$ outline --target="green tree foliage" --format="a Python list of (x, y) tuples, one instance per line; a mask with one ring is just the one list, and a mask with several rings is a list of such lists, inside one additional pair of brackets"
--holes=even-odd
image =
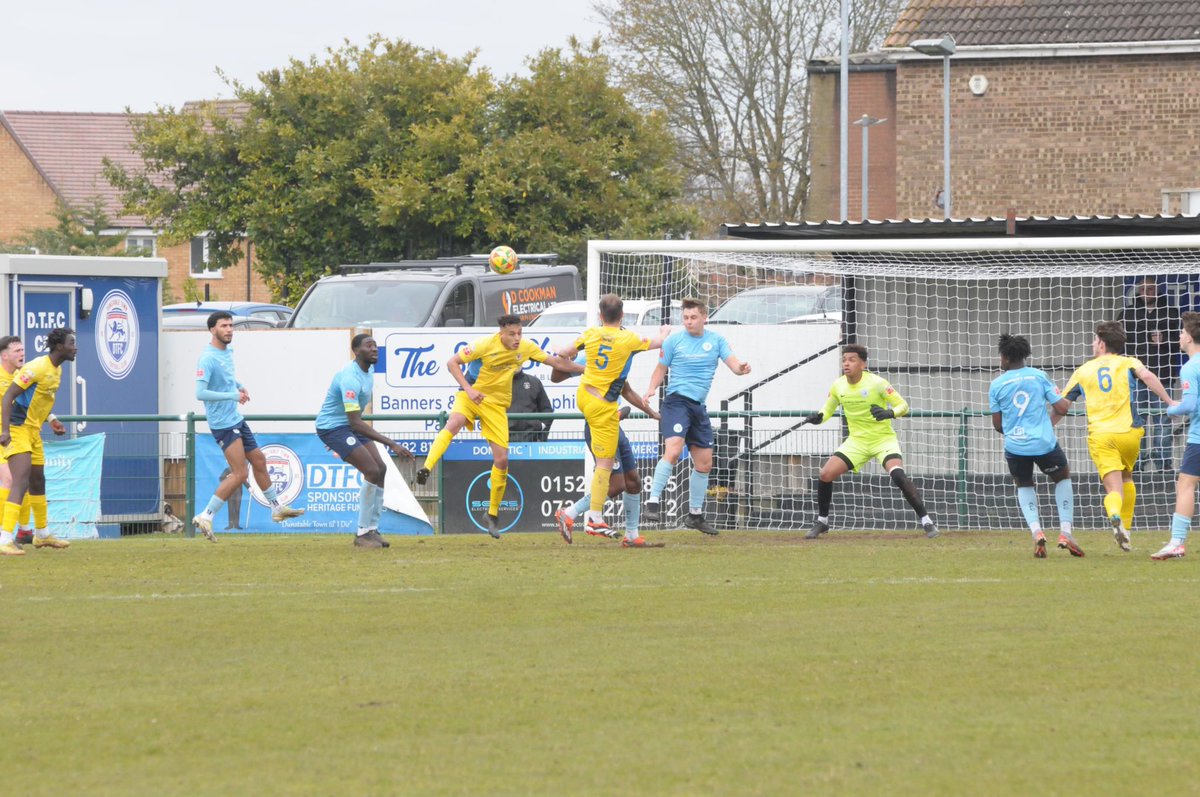
[(105, 211), (103, 201), (97, 196), (78, 206), (59, 201), (53, 214), (56, 224), (52, 227), (30, 230), (13, 242), (0, 245), (0, 250), (12, 253), (36, 253), (47, 255), (120, 256), (131, 254), (124, 251), (124, 238), (120, 236), (105, 235), (104, 232), (112, 227), (111, 220)]
[(687, 230), (692, 218), (677, 205), (682, 185), (671, 142), (660, 119), (635, 110), (608, 82), (609, 66), (596, 45), (586, 51), (573, 43), (569, 55), (552, 49), (535, 58), (531, 77), (496, 83), (488, 71), (472, 69), (473, 54), (459, 59), (402, 42), (374, 38), (362, 47), (349, 45), (260, 75), (261, 88), (231, 82), (240, 105), (212, 104), (198, 109), (164, 109), (134, 120), (137, 146), (147, 166), (133, 175), (109, 163), (105, 174), (122, 192), (127, 208), (161, 226), (169, 243), (208, 232), (211, 264), (229, 266), (241, 256), (237, 241), (242, 235), (254, 240), (257, 268), (282, 296), (292, 295), (338, 264), (485, 251), (498, 242), (580, 256), (588, 236), (659, 235)]

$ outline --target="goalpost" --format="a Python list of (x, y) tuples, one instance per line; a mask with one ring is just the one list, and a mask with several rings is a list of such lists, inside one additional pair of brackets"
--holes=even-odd
[[(589, 241), (586, 283), (590, 314), (603, 293), (661, 301), (665, 313), (680, 297), (697, 297), (710, 306), (712, 328), (729, 338), (737, 355), (755, 367), (749, 377), (731, 377), (722, 365), (707, 404), (718, 433), (707, 511), (718, 514), (726, 528), (803, 529), (815, 516), (813, 485), (819, 466), (845, 437), (840, 417), (819, 427), (799, 425), (804, 415), (820, 408), (831, 383), (840, 375), (839, 345), (854, 342), (869, 349), (868, 368), (888, 379), (911, 406), (912, 414), (895, 422), (906, 465), (937, 524), (944, 529), (1024, 529), (1004, 459), (1002, 437), (992, 429), (987, 396), (989, 383), (1000, 373), (996, 342), (1001, 333), (1025, 335), (1033, 347), (1029, 365), (1045, 370), (1061, 391), (1073, 369), (1090, 357), (1094, 325), (1119, 318), (1142, 281), (1151, 276), (1180, 310), (1200, 309), (1200, 235), (1061, 238), (972, 238), (917, 240), (837, 240)], [(917, 529), (915, 516), (876, 463), (834, 485), (833, 529)], [(1070, 462), (1076, 494), (1075, 526), (1082, 529), (1107, 529), (1098, 477), (1086, 450), (1086, 428), (1081, 405), (1056, 430)], [(1140, 491), (1134, 531), (1168, 528), (1173, 499), (1173, 470), (1136, 474)], [(1176, 462), (1183, 443), (1182, 426), (1156, 414), (1162, 432)], [(1042, 519), (1051, 529), (1057, 523), (1050, 490), (1037, 478)], [(1173, 391), (1179, 360), (1163, 378)], [(652, 436), (653, 424), (643, 420), (638, 433)], [(680, 464), (674, 483), (686, 482)]]

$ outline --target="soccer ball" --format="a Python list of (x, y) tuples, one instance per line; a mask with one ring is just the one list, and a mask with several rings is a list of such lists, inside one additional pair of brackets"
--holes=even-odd
[(499, 274), (509, 274), (513, 272), (517, 266), (518, 262), (518, 257), (515, 251), (508, 246), (503, 245), (493, 248), (489, 255), (489, 264), (492, 270)]

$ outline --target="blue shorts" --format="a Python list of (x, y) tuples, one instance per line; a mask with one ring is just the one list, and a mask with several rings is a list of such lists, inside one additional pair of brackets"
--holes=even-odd
[(664, 439), (683, 436), (687, 447), (712, 448), (714, 438), (712, 426), (705, 406), (701, 403), (677, 393), (669, 393), (664, 399), (660, 407), (660, 432)]
[(347, 460), (348, 456), (355, 448), (366, 445), (367, 442), (354, 433), (348, 424), (330, 429), (317, 429), (317, 434), (327, 447), (343, 460)]
[(1192, 443), (1188, 443), (1185, 448), (1179, 469), (1180, 473), (1191, 476), (1200, 476), (1200, 444)]
[(1058, 444), (1051, 451), (1038, 455), (1020, 455), (1005, 451), (1005, 456), (1010, 472), (1014, 478), (1020, 481), (1030, 481), (1033, 476), (1033, 469), (1035, 465), (1045, 474), (1049, 476), (1064, 468), (1068, 468), (1068, 463), (1065, 453)]
[[(623, 430), (619, 430), (617, 455), (614, 461), (612, 473), (632, 472), (636, 471), (636, 462), (631, 443)], [(590, 451), (591, 445), (591, 433), (590, 428), (585, 422), (584, 438), (585, 444)]]
[(239, 425), (226, 429), (210, 429), (210, 431), (223, 452), (232, 444), (239, 439), (242, 441), (244, 450), (247, 454), (259, 447), (254, 436), (247, 423), (243, 420)]

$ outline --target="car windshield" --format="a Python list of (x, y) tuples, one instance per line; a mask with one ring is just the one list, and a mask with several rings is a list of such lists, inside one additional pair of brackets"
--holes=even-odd
[(536, 325), (546, 327), (583, 327), (586, 323), (586, 315), (585, 311), (569, 312), (544, 313), (530, 323), (530, 326)]
[(297, 328), (347, 327), (362, 326), (413, 327), (424, 324), (432, 313), (434, 305), (445, 283), (402, 280), (377, 281), (348, 280), (317, 283), (294, 314), (292, 325)]
[(712, 314), (711, 320), (715, 322), (746, 324), (779, 324), (800, 316), (805, 316), (820, 313), (819, 306), (820, 293), (814, 291), (803, 293), (774, 293), (742, 294), (734, 297)]

